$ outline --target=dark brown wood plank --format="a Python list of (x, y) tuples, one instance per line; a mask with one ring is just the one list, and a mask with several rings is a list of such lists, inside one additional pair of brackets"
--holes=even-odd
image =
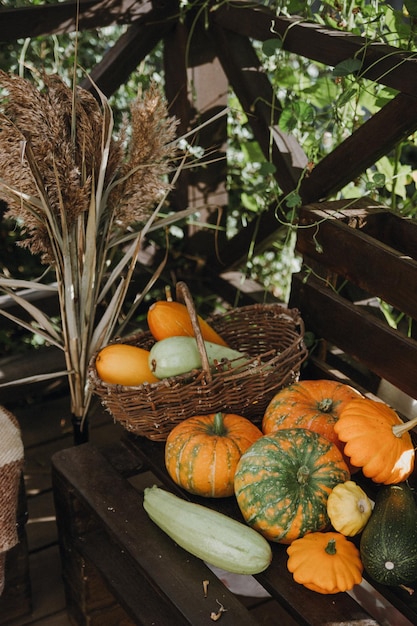
[[(189, 33), (186, 24), (179, 22), (165, 35), (163, 42), (163, 57), (165, 80), (165, 92), (169, 107), (170, 114), (175, 116), (178, 121), (177, 136), (183, 135), (189, 130), (194, 113), (188, 90), (188, 77), (186, 64), (187, 54), (187, 44)], [(188, 168), (183, 168), (175, 186), (171, 193), (171, 200), (176, 211), (187, 207), (189, 202), (190, 172)]]
[(410, 257), (415, 259), (417, 254), (417, 220), (410, 217), (405, 217), (395, 212), (383, 204), (372, 200), (366, 197), (326, 201), (304, 205), (300, 211), (300, 223), (307, 223), (320, 222), (325, 218), (338, 219), (363, 232)]
[(401, 217), (390, 210), (386, 210), (377, 214), (368, 210), (364, 222), (360, 227), (368, 234), (379, 239), (383, 242), (399, 251), (403, 254), (415, 259), (417, 256), (417, 219)]
[[(177, 12), (177, 6), (175, 2), (164, 5), (162, 10), (151, 10), (134, 22), (103, 57), (101, 61), (88, 73), (93, 81), (107, 97), (113, 94), (122, 84), (126, 82), (139, 63), (155, 48), (158, 43), (174, 25), (173, 17)], [(90, 91), (95, 91), (90, 79), (86, 78), (80, 85)]]
[(317, 338), (324, 338), (364, 364), (379, 376), (386, 379), (406, 393), (414, 397), (417, 377), (417, 342), (402, 336), (396, 331), (365, 311), (362, 307), (355, 306), (339, 296), (322, 281), (311, 276), (301, 273), (293, 276), (292, 290), (290, 305), (299, 308), (307, 330), (313, 332)]
[(281, 40), (283, 49), (330, 66), (335, 66), (342, 61), (356, 57), (362, 59), (361, 77), (369, 79), (410, 95), (417, 97), (417, 60), (415, 54), (377, 42), (370, 42), (361, 37), (340, 30), (328, 28), (322, 25), (304, 21), (299, 16), (276, 16), (275, 13), (265, 7), (259, 6), (254, 8), (253, 3), (236, 1), (224, 3), (213, 14), (213, 20), (222, 27), (260, 41), (276, 38)]
[(330, 153), (317, 163), (309, 176), (304, 178), (300, 186), (299, 192), (304, 202), (308, 202), (323, 199), (339, 190), (362, 173), (390, 151), (397, 143), (411, 135), (417, 129), (417, 98), (406, 94), (399, 94), (370, 118)]
[(254, 50), (248, 39), (233, 32), (214, 27), (212, 31), (216, 44), (216, 50), (224, 70), (246, 114), (255, 136), (267, 159), (273, 162), (276, 167), (276, 178), (285, 193), (291, 192), (295, 187), (302, 174), (308, 160), (303, 150), (294, 137), (283, 132), (277, 126), (281, 110), (278, 100)]
[(20, 618), (27, 620), (32, 610), (31, 585), (30, 579), (29, 564), (28, 545), (24, 527), (19, 529), (19, 542), (5, 554), (5, 586), (3, 592), (0, 596), (0, 614), (1, 622), (6, 621), (8, 622)]
[(125, 24), (130, 23), (152, 8), (152, 2), (147, 0), (80, 0), (80, 11), (79, 20), (77, 25), (77, 0), (71, 0), (67, 2), (52, 4), (0, 9), (0, 42), (6, 42), (28, 37), (34, 37), (42, 35), (61, 34), (75, 31), (78, 25), (79, 30), (93, 29), (116, 24)]
[(112, 543), (103, 531), (96, 530), (75, 543), (75, 549), (96, 567), (106, 582), (109, 588), (114, 594), (128, 614), (132, 616), (135, 624), (146, 626), (153, 623), (163, 626), (184, 626), (188, 623), (176, 612), (169, 607), (158, 592), (138, 571), (131, 562), (126, 559), (120, 549)]
[(298, 232), (297, 249), (303, 256), (314, 260), (328, 269), (349, 280), (374, 296), (379, 297), (413, 318), (417, 319), (417, 263), (415, 259), (405, 257), (403, 251), (398, 251), (359, 229), (353, 228), (339, 219), (336, 219), (329, 213), (303, 210), (300, 217), (300, 228)]

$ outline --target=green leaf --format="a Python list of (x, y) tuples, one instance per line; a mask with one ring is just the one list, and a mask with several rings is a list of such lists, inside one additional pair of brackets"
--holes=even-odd
[(340, 107), (344, 106), (350, 102), (353, 99), (357, 97), (357, 89), (354, 87), (346, 89), (345, 89), (337, 99), (337, 106)]
[(328, 75), (324, 76), (320, 76), (313, 85), (303, 90), (304, 94), (308, 95), (308, 99), (311, 105), (321, 108), (328, 106), (329, 102), (336, 100), (339, 92), (339, 88), (335, 83), (331, 76)]
[(295, 113), (300, 122), (304, 123), (309, 124), (313, 123), (315, 118), (315, 111), (314, 107), (312, 107), (310, 103), (304, 101), (300, 101), (295, 104), (294, 109), (295, 109)]
[(292, 108), (289, 107), (284, 109), (280, 117), (279, 122), (279, 127), (284, 131), (289, 133), (297, 127), (298, 120)]
[(275, 174), (276, 170), (276, 166), (272, 163), (268, 161), (266, 161), (261, 163), (259, 171), (262, 176), (266, 176), (271, 174)]
[(263, 155), (258, 143), (254, 141), (249, 141), (241, 145), (241, 149), (246, 161), (254, 162), (258, 162), (262, 159)]
[(262, 51), (266, 56), (271, 57), (275, 55), (277, 51), (281, 49), (282, 47), (282, 42), (279, 38), (275, 38), (273, 39), (269, 39), (264, 41), (262, 47)]
[(341, 62), (334, 67), (332, 74), (337, 77), (343, 77), (358, 72), (362, 66), (362, 62), (359, 59), (351, 58)]
[(376, 172), (373, 177), (373, 181), (376, 187), (382, 187), (384, 186), (386, 182), (386, 178), (384, 174), (382, 173)]
[(280, 117), (279, 125), (281, 129), (287, 132), (291, 132), (295, 128), (301, 124), (313, 125), (316, 115), (315, 108), (308, 102), (299, 100), (301, 101), (293, 101), (289, 106), (284, 109)]
[(301, 196), (299, 195), (297, 191), (292, 191), (286, 198), (286, 199), (285, 203), (288, 208), (296, 208), (301, 206), (302, 202)]
[(248, 195), (247, 193), (243, 192), (241, 195), (241, 201), (244, 207), (249, 210), (255, 212), (257, 212), (256, 211), (258, 207), (256, 200), (253, 196)]

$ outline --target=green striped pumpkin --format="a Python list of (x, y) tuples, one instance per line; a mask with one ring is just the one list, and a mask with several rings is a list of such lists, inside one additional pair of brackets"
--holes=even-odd
[(243, 454), (238, 464), (234, 481), (235, 493), (239, 507), (246, 522), (269, 540), (287, 544), (309, 532), (324, 530), (329, 523), (327, 512), (327, 498), (334, 486), (350, 478), (349, 470), (337, 446), (319, 434), (302, 428), (280, 430), (259, 439)]

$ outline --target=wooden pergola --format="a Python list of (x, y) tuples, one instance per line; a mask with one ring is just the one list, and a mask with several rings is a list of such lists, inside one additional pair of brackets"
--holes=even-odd
[[(297, 16), (277, 16), (270, 10), (253, 2), (239, 0), (228, 2), (194, 2), (187, 12), (180, 12), (180, 3), (174, 0), (80, 0), (61, 3), (0, 10), (0, 42), (8, 42), (23, 38), (102, 28), (112, 24), (127, 25), (126, 31), (95, 67), (86, 68), (93, 80), (107, 97), (112, 95), (130, 76), (159, 43), (163, 42), (166, 94), (171, 111), (180, 121), (180, 132), (189, 129), (195, 122), (209, 119), (227, 106), (227, 89), (232, 88), (246, 113), (255, 138), (266, 156), (275, 165), (276, 179), (284, 197), (296, 189), (303, 204), (327, 200), (371, 166), (417, 129), (417, 76), (415, 55), (380, 43), (370, 43), (358, 36), (303, 21)], [(310, 170), (305, 152), (294, 136), (285, 133), (279, 128), (280, 108), (272, 86), (263, 68), (252, 42), (278, 38), (283, 49), (329, 66), (354, 58), (361, 60), (360, 77), (388, 86), (397, 93), (389, 102)], [(213, 230), (189, 230), (186, 251), (200, 255), (208, 277), (216, 278), (217, 291), (222, 283), (218, 276), (241, 265), (243, 255), (253, 240), (260, 250), (273, 239), (279, 226), (274, 205), (257, 220), (241, 230), (229, 242), (219, 236), (217, 256), (213, 242)], [(225, 170), (224, 161), (221, 166), (215, 165), (182, 175), (172, 205), (179, 210), (191, 204), (209, 206), (204, 215), (208, 221), (217, 219), (218, 206), (227, 207), (227, 196), (224, 185)], [(211, 153), (224, 157), (226, 137), (226, 116), (220, 117), (199, 136), (200, 145), (210, 147)], [(82, 86), (92, 90), (91, 82), (86, 79)]]

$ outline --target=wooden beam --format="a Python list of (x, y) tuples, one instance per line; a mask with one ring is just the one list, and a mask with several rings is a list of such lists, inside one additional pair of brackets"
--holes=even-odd
[(323, 199), (338, 191), (361, 174), (394, 148), (396, 144), (410, 136), (417, 128), (417, 98), (406, 94), (399, 94), (376, 113), (315, 166), (308, 177), (304, 178), (300, 186), (299, 192), (304, 203)]
[(279, 117), (281, 113), (281, 108), (267, 76), (262, 67), (257, 55), (247, 37), (213, 26), (212, 31), (216, 44), (216, 50), (224, 70), (244, 110), (248, 117), (248, 121), (261, 148), (266, 158), (276, 166), (276, 178), (284, 193), (289, 193), (294, 190), (301, 175), (308, 162), (306, 155), (294, 137), (283, 132), (278, 126)]
[[(159, 42), (175, 25), (174, 17), (177, 13), (177, 2), (172, 2), (162, 6), (161, 10), (153, 9), (136, 20), (128, 29), (105, 54), (102, 59), (92, 70), (89, 75), (94, 82), (107, 97), (113, 94), (121, 85), (127, 81), (138, 65), (156, 46)], [(90, 91), (95, 91), (90, 81), (87, 77), (80, 85)]]
[(363, 307), (352, 304), (327, 287), (323, 280), (301, 273), (293, 276), (292, 291), (289, 306), (299, 308), (307, 331), (312, 331), (317, 338), (323, 337), (368, 367), (379, 376), (389, 381), (404, 392), (414, 397), (416, 389), (417, 369), (417, 342), (404, 336), (373, 315), (367, 312)]
[[(417, 286), (415, 279), (417, 272), (417, 261), (413, 258), (405, 256), (400, 241), (396, 239), (389, 242), (381, 242), (378, 232), (374, 237), (366, 233), (366, 216), (364, 212), (364, 228), (355, 227), (346, 222), (355, 223), (355, 219), (349, 220), (349, 209), (346, 210), (346, 217), (343, 221), (330, 210), (326, 211), (319, 210), (318, 205), (303, 207), (300, 216), (300, 226), (297, 239), (297, 248), (304, 258), (312, 259), (318, 264), (352, 282), (365, 291), (384, 300), (411, 317), (417, 320)], [(407, 220), (398, 216), (391, 216), (403, 222), (403, 230), (410, 229), (414, 234), (414, 257), (417, 249), (417, 228)], [(379, 211), (374, 222), (380, 222), (384, 228), (384, 213)], [(395, 230), (397, 235), (401, 231), (397, 226)]]
[[(165, 91), (169, 107), (169, 113), (178, 119), (177, 135), (182, 136), (190, 129), (190, 125), (194, 112), (189, 98), (187, 69), (186, 65), (188, 32), (188, 28), (184, 22), (178, 21), (174, 28), (164, 37), (163, 57), (165, 81)], [(190, 172), (188, 168), (183, 168), (171, 193), (170, 200), (175, 210), (182, 210), (188, 206), (188, 191), (190, 183)]]
[(371, 42), (363, 38), (341, 30), (326, 28), (321, 25), (304, 21), (301, 17), (295, 16), (288, 17), (275, 15), (271, 10), (261, 6), (254, 7), (254, 2), (235, 1), (224, 3), (212, 14), (212, 20), (221, 27), (259, 41), (275, 38), (281, 40), (283, 49), (330, 66), (334, 66), (347, 59), (358, 58), (362, 63), (360, 76), (413, 96), (417, 97), (417, 52), (409, 52), (378, 42)]
[[(7, 42), (28, 37), (33, 37), (45, 35), (69, 33), (75, 31), (77, 27), (76, 19), (78, 2), (73, 0), (67, 2), (52, 4), (0, 9), (0, 42)], [(80, 12), (79, 17), (78, 30), (94, 29), (115, 24), (128, 24), (150, 11), (153, 3), (148, 0), (79, 0)]]

